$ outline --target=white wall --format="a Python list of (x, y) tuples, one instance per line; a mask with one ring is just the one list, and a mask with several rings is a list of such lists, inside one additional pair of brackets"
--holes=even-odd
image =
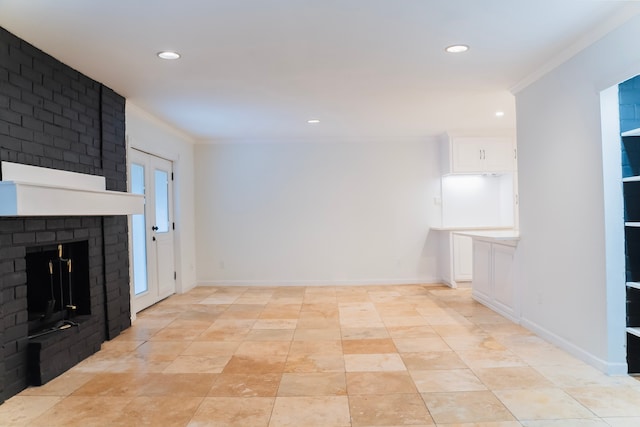
[(126, 131), (129, 149), (135, 148), (173, 161), (175, 179), (174, 183), (174, 213), (176, 225), (175, 240), (175, 253), (177, 278), (176, 287), (178, 293), (184, 292), (196, 286), (195, 244), (194, 181), (194, 153), (193, 142), (189, 138), (157, 119), (149, 115), (142, 109), (127, 101), (126, 108)]
[(442, 227), (514, 227), (513, 180), (513, 174), (486, 175), (460, 174), (462, 175), (447, 175), (442, 178)]
[[(521, 291), (524, 324), (601, 369), (613, 373), (626, 372), (624, 341), (624, 268), (616, 274), (611, 267), (619, 268), (624, 255), (619, 236), (622, 218), (613, 219), (619, 224), (605, 223), (605, 196), (620, 190), (619, 174), (613, 177), (609, 168), (603, 169), (603, 151), (601, 125), (600, 92), (640, 72), (640, 17), (636, 17), (516, 94), (519, 157), (520, 219), (521, 239), (517, 248), (518, 281)], [(608, 201), (619, 202), (619, 197), (607, 197)], [(608, 157), (609, 147), (605, 147), (605, 161)]]
[(223, 284), (330, 284), (425, 283), (437, 281), (436, 262), (438, 246), (437, 235), (428, 233), (430, 225), (440, 225), (440, 209), (433, 202), (439, 194), (438, 146), (436, 139), (427, 141), (346, 143), (334, 142), (213, 144), (196, 146), (196, 211), (198, 279), (200, 283)]

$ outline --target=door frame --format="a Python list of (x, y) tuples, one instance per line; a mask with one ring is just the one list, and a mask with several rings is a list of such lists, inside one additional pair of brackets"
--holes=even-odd
[[(183, 293), (181, 262), (179, 249), (180, 245), (180, 220), (179, 209), (176, 209), (176, 200), (179, 199), (180, 159), (180, 155), (166, 150), (148, 149), (134, 137), (126, 135), (126, 147), (127, 155), (126, 159), (127, 177), (127, 191), (131, 192), (131, 178), (129, 173), (131, 165), (131, 150), (135, 150), (147, 154), (165, 159), (172, 162), (174, 178), (169, 182), (172, 188), (173, 196), (172, 204), (173, 220), (175, 227), (173, 239), (173, 248), (174, 268), (176, 273), (175, 284), (175, 293), (179, 294)], [(132, 324), (136, 320), (137, 316), (134, 310), (134, 303), (135, 295), (133, 279), (133, 254), (131, 250), (132, 246), (132, 217), (128, 214), (128, 236), (129, 278), (130, 300), (130, 316)]]

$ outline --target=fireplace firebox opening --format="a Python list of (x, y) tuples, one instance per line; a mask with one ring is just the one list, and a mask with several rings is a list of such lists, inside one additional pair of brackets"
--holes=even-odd
[(77, 325), (76, 320), (81, 316), (91, 314), (89, 274), (88, 240), (68, 243), (27, 248), (26, 255), (28, 324), (29, 338), (39, 336)]

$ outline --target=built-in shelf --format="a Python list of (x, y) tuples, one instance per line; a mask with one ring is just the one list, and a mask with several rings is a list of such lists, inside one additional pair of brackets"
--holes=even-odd
[(631, 222), (625, 222), (625, 226), (628, 227), (640, 227), (640, 222), (638, 221), (633, 221)]
[(626, 282), (626, 286), (630, 288), (639, 289), (640, 291), (640, 282)]
[(628, 131), (622, 132), (621, 135), (623, 137), (636, 136), (640, 136), (640, 128), (636, 128)]
[(640, 338), (640, 327), (627, 327), (626, 329), (627, 333), (628, 333)]
[(626, 177), (622, 179), (622, 182), (640, 182), (640, 176), (633, 176), (629, 177)]

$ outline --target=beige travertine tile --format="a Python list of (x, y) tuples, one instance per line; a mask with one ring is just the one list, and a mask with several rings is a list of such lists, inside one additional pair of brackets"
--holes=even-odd
[(393, 353), (397, 352), (394, 342), (389, 338), (383, 338), (379, 339), (372, 339), (350, 340), (343, 340), (342, 342), (343, 354), (372, 354)]
[(71, 370), (39, 387), (30, 387), (20, 393), (21, 396), (68, 396), (89, 381), (94, 378), (95, 375), (91, 373), (87, 373)]
[(590, 387), (565, 388), (565, 391), (571, 396), (598, 416), (603, 417), (640, 417), (640, 391), (625, 386), (611, 387), (594, 386)]
[(284, 370), (287, 355), (273, 355), (269, 356), (255, 355), (254, 357), (250, 356), (239, 356), (233, 355), (223, 370), (223, 373), (282, 373)]
[(295, 330), (291, 329), (253, 329), (243, 338), (247, 341), (291, 341), (293, 338)]
[(533, 366), (534, 368), (558, 387), (578, 387), (601, 386), (606, 386), (627, 385), (632, 386), (636, 385), (634, 378), (627, 376), (609, 376), (581, 362), (574, 360), (574, 365)]
[(342, 328), (341, 331), (342, 339), (345, 340), (370, 339), (378, 339), (389, 338), (390, 335), (387, 329), (383, 327), (377, 328), (365, 328)]
[(139, 394), (143, 396), (167, 396), (179, 399), (183, 397), (203, 397), (207, 395), (213, 384), (217, 376), (216, 374), (206, 374), (181, 373), (177, 374), (147, 374), (139, 386)]
[(290, 347), (290, 342), (282, 341), (245, 341), (239, 345), (234, 354), (238, 356), (249, 356), (260, 355), (261, 357), (268, 356), (287, 355)]
[(517, 421), (503, 421), (501, 422), (488, 422), (456, 423), (452, 424), (446, 423), (445, 424), (439, 423), (437, 427), (522, 427), (521, 423)]
[(100, 373), (95, 375), (88, 381), (74, 391), (73, 396), (134, 396), (140, 394), (140, 386), (146, 380), (146, 375), (125, 373)]
[(277, 397), (275, 403), (269, 424), (269, 427), (346, 427), (351, 426), (349, 407), (349, 402), (347, 396), (320, 396), (316, 397)]
[(298, 319), (300, 312), (301, 308), (301, 304), (268, 304), (259, 316), (259, 319)]
[(489, 368), (504, 367), (510, 367), (527, 366), (526, 363), (513, 353), (508, 350), (466, 350), (462, 351), (457, 351), (457, 353), (464, 362), (473, 369)]
[(249, 374), (223, 374), (218, 375), (208, 395), (210, 397), (275, 397), (281, 380), (282, 374), (278, 373)]
[(433, 425), (433, 420), (419, 394), (415, 393), (413, 394), (369, 395), (362, 395), (350, 396), (349, 400), (352, 422), (353, 427), (373, 426), (414, 425)]
[(220, 373), (232, 357), (231, 355), (221, 356), (213, 356), (209, 357), (205, 356), (195, 356), (185, 355), (183, 356), (179, 356), (162, 371), (164, 373), (208, 373), (206, 374)]
[(464, 369), (469, 368), (458, 356), (455, 352), (448, 350), (450, 351), (434, 352), (408, 353), (402, 353), (401, 356), (408, 370), (425, 370)]
[(196, 338), (207, 329), (205, 328), (200, 329), (172, 328), (165, 328), (153, 335), (149, 340), (152, 341), (192, 341)]
[(450, 370), (414, 370), (409, 372), (419, 392), (442, 392), (465, 391), (473, 391), (486, 390), (487, 388), (474, 374), (470, 369), (452, 369)]
[(338, 373), (283, 373), (277, 395), (280, 396), (339, 396), (346, 395), (346, 386), (345, 375), (342, 371)]
[(565, 418), (569, 419), (578, 418), (594, 418), (594, 413), (587, 409), (561, 389), (553, 388), (545, 388), (543, 389), (511, 390), (499, 390), (494, 392), (503, 404), (520, 420), (558, 419)]
[(341, 331), (339, 327), (331, 328), (307, 329), (301, 329), (301, 327), (298, 327), (295, 332), (293, 339), (297, 341), (329, 340), (341, 340)]
[(137, 348), (135, 354), (139, 357), (147, 361), (171, 362), (186, 350), (192, 343), (185, 341), (148, 341)]
[(327, 317), (323, 315), (312, 313), (301, 313), (297, 324), (297, 328), (304, 329), (340, 329), (340, 320), (338, 316)]
[(209, 320), (191, 319), (177, 318), (164, 328), (165, 330), (172, 329), (177, 329), (184, 330), (186, 329), (194, 331), (202, 331), (210, 327), (213, 321)]
[(100, 426), (105, 425), (114, 426), (119, 425), (114, 421), (121, 416), (123, 408), (135, 398), (133, 397), (122, 397), (102, 396), (98, 399), (92, 396), (69, 396), (60, 401), (48, 410), (38, 417), (29, 421), (28, 427), (63, 427)]
[[(603, 420), (594, 418), (595, 419), (569, 419), (547, 420), (528, 420), (522, 421), (522, 425), (526, 427), (609, 427), (615, 424), (609, 424)], [(632, 426), (636, 426), (635, 424)]]
[(462, 350), (506, 350), (505, 346), (500, 343), (495, 339), (484, 334), (479, 334), (477, 335), (457, 335), (443, 336), (443, 340), (448, 344), (450, 348), (457, 351)]
[(515, 419), (508, 409), (498, 400), (494, 394), (489, 391), (473, 391), (468, 392), (428, 393), (422, 393), (422, 396), (434, 420), (438, 425), (443, 424), (468, 423), (503, 421), (514, 421)]
[(391, 327), (414, 326), (425, 326), (430, 325), (425, 318), (419, 315), (413, 316), (386, 316), (382, 317), (383, 322), (386, 327)]
[(346, 372), (367, 372), (390, 371), (405, 371), (406, 368), (400, 356), (396, 353), (390, 353), (386, 354), (350, 354), (344, 355), (345, 365)]
[(10, 427), (19, 427), (33, 425), (33, 420), (37, 418), (42, 414), (48, 411), (61, 401), (64, 398), (60, 396), (51, 396), (19, 395), (11, 398), (4, 402), (0, 407), (0, 419), (5, 426)]
[(442, 338), (436, 337), (431, 338), (394, 338), (393, 341), (400, 353), (415, 353), (434, 352), (447, 351), (452, 350)]
[(102, 370), (103, 373), (127, 373), (134, 374), (157, 373), (164, 371), (177, 356), (169, 358), (166, 354), (162, 357), (169, 360), (157, 360), (153, 357), (148, 358), (137, 354), (135, 355), (123, 356), (103, 369)]
[(240, 345), (240, 342), (234, 341), (215, 342), (203, 341), (197, 341), (192, 343), (179, 355), (196, 356), (203, 356), (207, 357), (232, 355)]
[(348, 394), (351, 396), (356, 395), (376, 395), (399, 394), (413, 394), (417, 392), (416, 386), (407, 372), (347, 372), (346, 377)]
[(203, 400), (203, 397), (181, 397), (177, 399), (171, 396), (141, 396), (135, 398), (124, 407), (117, 411), (118, 416), (113, 419), (110, 423), (105, 423), (100, 425), (111, 425), (120, 427), (129, 426), (165, 426), (169, 427), (173, 426), (177, 427), (186, 425), (196, 413), (196, 411)]
[(329, 341), (320, 340), (316, 341), (292, 341), (288, 356), (295, 356), (315, 354), (318, 355), (342, 355), (342, 342), (338, 340), (331, 340)]
[(231, 397), (209, 397), (204, 399), (193, 416), (187, 427), (205, 427), (209, 426), (222, 427), (237, 427), (241, 426), (266, 427), (269, 425), (269, 420), (273, 406), (274, 398), (268, 397), (251, 397), (247, 398)]
[(427, 338), (441, 338), (434, 330), (431, 326), (396, 326), (387, 328), (391, 336), (395, 339), (409, 339), (418, 338), (422, 339)]
[(504, 368), (495, 368), (477, 369), (473, 371), (488, 388), (493, 390), (516, 389), (541, 388), (546, 388), (553, 387), (553, 384), (541, 375), (535, 369), (528, 367), (508, 367)]
[(277, 319), (273, 318), (274, 319), (258, 319), (254, 325), (254, 329), (295, 329), (297, 325), (298, 319), (285, 318), (281, 318)]
[(104, 344), (102, 350), (43, 387), (31, 387), (0, 406), (0, 426), (99, 426), (164, 425), (311, 426), (433, 426), (432, 417), (443, 427), (563, 427), (640, 426), (640, 382), (629, 376), (607, 376), (472, 300), (470, 290), (418, 285), (387, 286), (294, 288), (204, 287), (170, 298), (139, 314), (134, 326)]
[(331, 372), (345, 372), (345, 367), (344, 358), (341, 354), (337, 355), (333, 354), (301, 353), (296, 354), (290, 354), (287, 359), (284, 370), (285, 372), (294, 373)]
[(122, 339), (118, 338), (103, 343), (102, 348), (102, 353), (106, 353), (120, 355), (130, 353), (137, 349), (141, 345), (146, 341), (144, 340), (130, 340)]

